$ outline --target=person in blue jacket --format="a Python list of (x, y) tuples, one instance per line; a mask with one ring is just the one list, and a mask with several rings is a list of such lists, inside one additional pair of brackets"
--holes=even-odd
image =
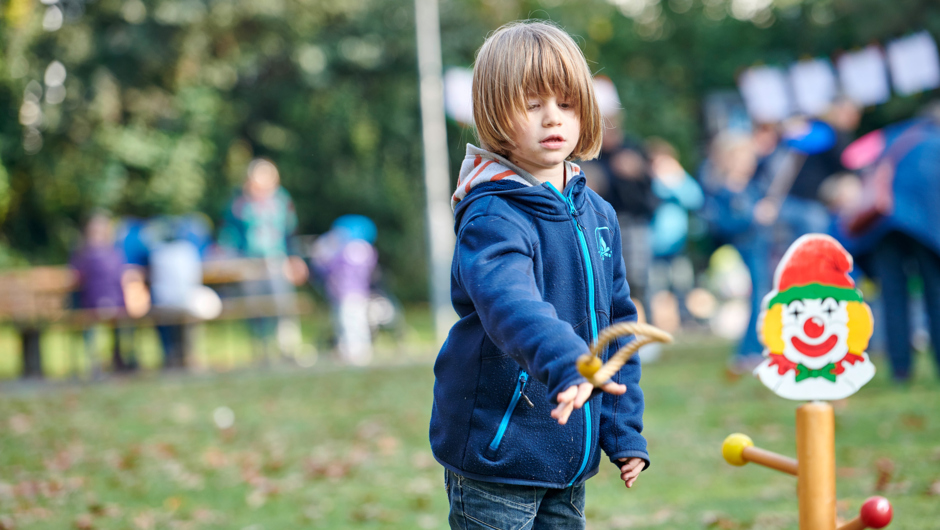
[[(578, 373), (575, 362), (602, 329), (614, 323), (637, 320), (636, 306), (630, 301), (617, 218), (613, 208), (587, 187), (581, 168), (569, 160), (594, 158), (600, 146), (602, 125), (588, 68), (580, 49), (564, 31), (543, 22), (515, 22), (502, 27), (486, 40), (477, 55), (473, 83), (474, 117), (482, 149), (468, 144), (453, 202), (457, 239), (452, 268), (452, 302), (459, 316), (437, 358), (430, 437), (434, 457), (444, 466), (452, 528), (584, 528), (584, 482), (598, 472), (601, 448), (619, 469), (626, 486), (631, 487), (641, 471), (650, 465), (646, 442), (642, 435), (643, 394), (639, 386), (640, 368), (636, 356), (598, 391)], [(621, 338), (608, 347), (605, 358), (629, 341)]]
[[(892, 378), (899, 383), (911, 382), (914, 371), (911, 337), (910, 279), (916, 272), (923, 284), (922, 299), (928, 318), (928, 328), (935, 361), (935, 368), (940, 376), (940, 230), (940, 177), (940, 114), (935, 106), (930, 106), (924, 116), (892, 125), (872, 134), (880, 136), (881, 154), (871, 160), (869, 179), (874, 178), (882, 165), (889, 167), (888, 192), (869, 181), (863, 193), (871, 200), (861, 200), (857, 210), (850, 209), (842, 215), (836, 235), (849, 251), (867, 266), (879, 283), (883, 309), (879, 324), (885, 328)], [(882, 214), (866, 223), (858, 223), (858, 218), (872, 209), (873, 195), (888, 201), (890, 207), (878, 209)]]
[(705, 193), (701, 216), (709, 225), (713, 234), (721, 244), (731, 244), (739, 253), (749, 273), (751, 284), (749, 321), (744, 335), (739, 343), (729, 364), (729, 371), (739, 375), (751, 372), (763, 358), (762, 353), (764, 348), (758, 336), (758, 323), (763, 297), (772, 289), (771, 246), (773, 237), (770, 228), (760, 221), (760, 206), (766, 195), (766, 182), (761, 177), (761, 166), (753, 138), (738, 132), (727, 131), (718, 135), (712, 143), (709, 157), (702, 168), (700, 177)]

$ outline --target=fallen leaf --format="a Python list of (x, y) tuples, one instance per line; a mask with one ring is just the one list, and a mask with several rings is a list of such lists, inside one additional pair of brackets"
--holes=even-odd
[(425, 451), (416, 451), (412, 456), (411, 461), (412, 467), (418, 470), (422, 470), (429, 469), (435, 465), (436, 461), (430, 453)]
[(218, 469), (226, 466), (229, 464), (229, 460), (225, 453), (220, 449), (216, 447), (210, 447), (203, 453), (202, 458), (203, 462), (209, 469)]
[(161, 442), (151, 446), (153, 454), (158, 458), (163, 459), (173, 459), (177, 457), (178, 451), (174, 445), (166, 442)]
[(356, 437), (361, 440), (368, 441), (376, 439), (385, 432), (385, 428), (380, 421), (373, 419), (366, 419), (359, 423), (356, 430)]
[(852, 478), (860, 476), (863, 472), (861, 469), (852, 467), (838, 467), (837, 470), (837, 476), (841, 478)]
[(917, 414), (903, 414), (900, 419), (902, 424), (906, 427), (911, 430), (923, 430), (925, 426), (925, 419), (923, 415)]
[(876, 460), (876, 469), (878, 473), (874, 490), (877, 492), (884, 492), (885, 490), (892, 480), (895, 467), (894, 462), (890, 459), (886, 457)]
[(133, 518), (133, 522), (138, 530), (154, 530), (156, 523), (156, 519), (153, 513), (146, 511), (142, 512)]
[(15, 414), (9, 418), (8, 423), (11, 430), (14, 434), (21, 435), (25, 434), (32, 430), (32, 425), (33, 423), (31, 417), (24, 414)]
[(253, 509), (257, 509), (264, 505), (267, 500), (267, 496), (263, 490), (259, 489), (254, 489), (246, 495), (246, 503), (249, 507)]
[(386, 435), (378, 439), (377, 444), (380, 453), (384, 456), (391, 456), (395, 454), (399, 447), (400, 443), (398, 439), (390, 435)]
[(181, 498), (177, 496), (167, 497), (163, 503), (164, 507), (171, 513), (175, 512), (182, 506), (183, 502)]
[(73, 525), (76, 529), (81, 530), (92, 530), (94, 527), (94, 520), (92, 515), (85, 513), (86, 514), (81, 514), (73, 521)]
[(702, 522), (707, 528), (714, 528), (722, 530), (735, 530), (741, 528), (740, 524), (724, 514), (712, 512), (709, 512), (703, 515)]
[[(10, 484), (4, 482), (0, 482), (0, 501), (9, 501), (13, 499), (15, 495), (14, 487)], [(1, 526), (0, 530), (4, 530)]]
[(931, 496), (940, 496), (940, 480), (936, 480), (930, 484), (926, 491), (926, 495)]

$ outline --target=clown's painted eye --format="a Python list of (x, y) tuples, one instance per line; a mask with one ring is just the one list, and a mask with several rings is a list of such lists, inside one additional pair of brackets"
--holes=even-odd
[(838, 311), (839, 305), (837, 301), (833, 298), (829, 297), (824, 300), (821, 308), (822, 312), (826, 314), (827, 318), (832, 318), (834, 314)]
[(794, 301), (787, 305), (787, 315), (794, 320), (799, 320), (801, 315), (805, 313), (805, 309), (803, 303), (800, 301)]

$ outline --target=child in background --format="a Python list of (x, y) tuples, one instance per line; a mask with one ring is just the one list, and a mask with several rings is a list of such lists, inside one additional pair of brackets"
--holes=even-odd
[[(629, 488), (650, 461), (642, 431), (643, 395), (639, 387), (640, 367), (636, 356), (598, 392), (578, 373), (575, 362), (602, 329), (611, 324), (636, 320), (636, 309), (629, 296), (617, 217), (612, 207), (586, 187), (584, 174), (571, 160), (595, 158), (601, 144), (602, 124), (587, 63), (571, 37), (555, 26), (539, 22), (517, 22), (502, 27), (486, 40), (477, 55), (473, 83), (474, 118), (482, 148), (468, 145), (453, 200), (457, 238), (452, 271), (452, 300), (459, 317), (434, 365), (436, 379), (430, 433), (433, 454), (445, 468), (451, 528), (484, 526), (496, 528), (584, 528), (584, 482), (598, 471), (602, 448)], [(613, 342), (604, 357), (626, 344), (622, 338)]]
[(372, 275), (377, 263), (377, 254), (373, 246), (376, 236), (376, 226), (369, 218), (359, 215), (344, 215), (334, 221), (330, 231), (317, 239), (312, 250), (312, 264), (317, 275), (321, 277), (332, 307), (334, 327), (337, 340), (337, 349), (342, 360), (353, 365), (368, 365), (372, 359), (372, 339), (368, 312)]
[(654, 258), (652, 280), (654, 294), (651, 314), (654, 325), (670, 332), (677, 331), (683, 321), (690, 318), (684, 302), (686, 296), (694, 286), (695, 278), (691, 261), (684, 253), (689, 230), (689, 212), (700, 209), (704, 201), (701, 187), (684, 169), (678, 160), (678, 154), (673, 146), (661, 138), (651, 138), (647, 141), (646, 150), (651, 162), (651, 171), (653, 176), (652, 189), (661, 202), (656, 208), (652, 221), (652, 245)]
[(751, 281), (751, 313), (747, 329), (730, 364), (730, 370), (737, 374), (748, 373), (762, 361), (763, 346), (757, 334), (757, 323), (763, 297), (771, 288), (770, 248), (771, 240), (770, 228), (760, 222), (759, 217), (765, 191), (762, 183), (753, 178), (757, 167), (757, 151), (751, 138), (742, 134), (725, 132), (715, 138), (701, 178), (707, 196), (701, 214), (718, 238), (724, 243), (730, 243), (740, 254), (748, 270)]
[[(114, 245), (114, 232), (111, 220), (105, 213), (95, 213), (85, 225), (84, 243), (74, 254), (71, 261), (71, 266), (78, 276), (79, 286), (79, 302), (81, 308), (95, 310), (96, 316), (103, 320), (117, 318), (124, 310), (125, 306), (122, 280), (126, 267), (124, 255)], [(131, 342), (133, 329), (122, 331), (115, 326), (113, 345), (113, 368), (117, 371), (129, 371), (137, 368), (136, 358), (131, 354), (125, 359), (121, 346), (123, 335), (124, 342)], [(99, 377), (101, 373), (100, 363), (96, 350), (96, 333), (92, 327), (84, 331), (86, 354), (90, 362), (93, 377)]]

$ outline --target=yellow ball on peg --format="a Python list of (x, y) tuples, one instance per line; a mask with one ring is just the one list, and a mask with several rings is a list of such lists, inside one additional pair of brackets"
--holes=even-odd
[(722, 454), (725, 460), (730, 464), (736, 466), (743, 466), (748, 462), (743, 458), (743, 453), (746, 447), (753, 447), (754, 443), (747, 435), (736, 433), (728, 436), (724, 441), (722, 447)]
[(589, 379), (593, 377), (601, 368), (603, 365), (601, 359), (590, 354), (584, 354), (577, 359), (577, 369), (581, 375)]

